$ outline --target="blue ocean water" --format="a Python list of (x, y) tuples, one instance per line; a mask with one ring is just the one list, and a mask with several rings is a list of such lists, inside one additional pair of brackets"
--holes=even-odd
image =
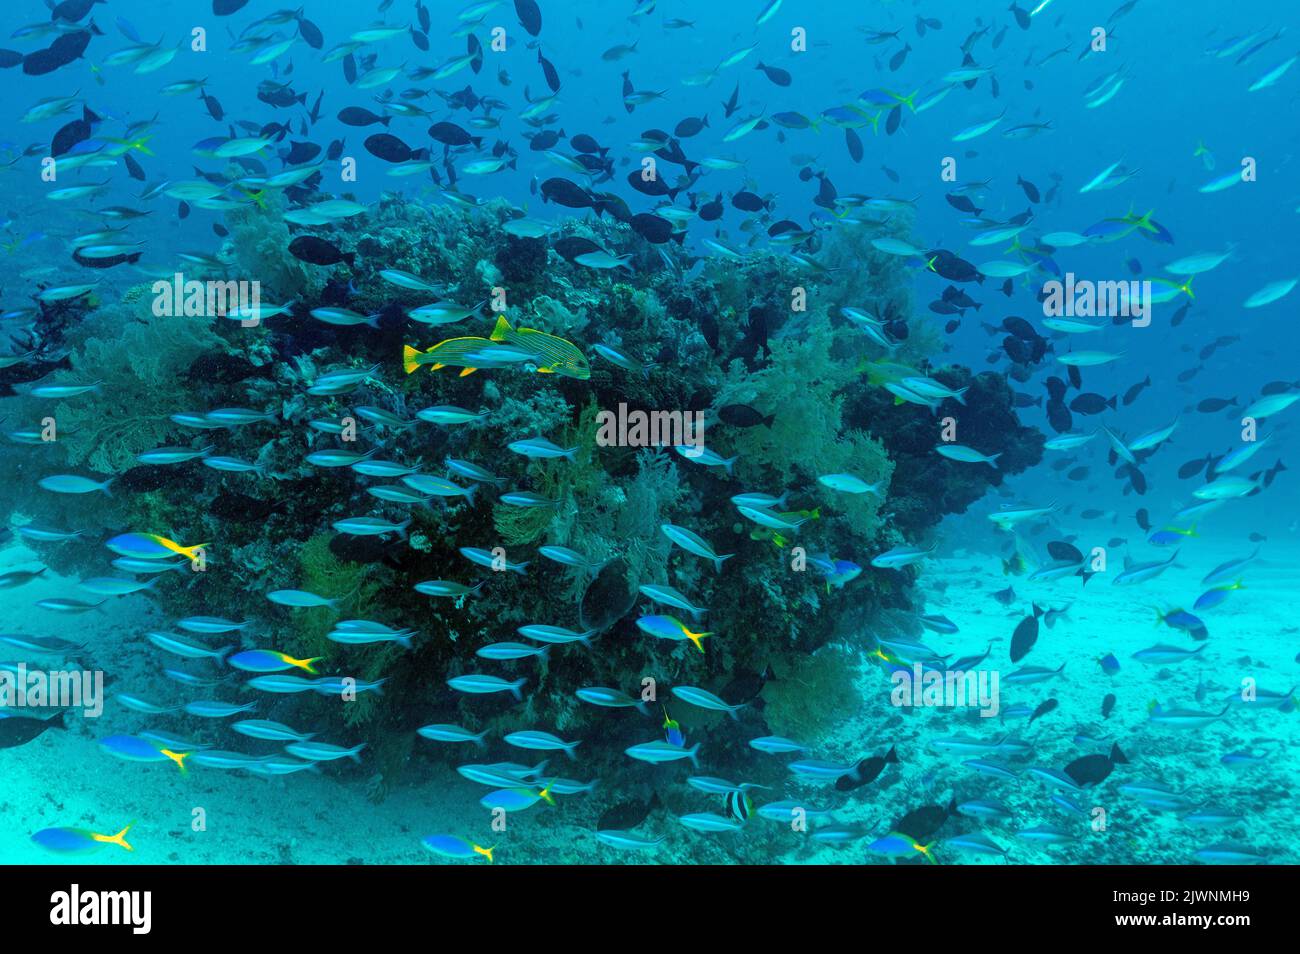
[[(2, 857), (23, 863), (663, 863), (1021, 864), (1294, 863), (1297, 499), (1291, 466), (1297, 375), (1294, 217), (1295, 11), (1279, 4), (1235, 12), (1210, 3), (719, 2), (270, 4), (65, 1), (7, 6), (0, 104), (5, 123), (0, 399), (6, 525), (0, 558), (0, 645), (11, 686), (87, 679), (81, 699), (5, 698)], [(619, 408), (702, 420), (704, 455), (632, 431)], [(1097, 311), (1051, 312), (1052, 294), (1078, 287), (1111, 295)], [(237, 296), (214, 310), (213, 281)]]

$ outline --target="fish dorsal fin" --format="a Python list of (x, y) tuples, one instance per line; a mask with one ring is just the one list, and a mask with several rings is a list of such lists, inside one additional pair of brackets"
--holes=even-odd
[(507, 340), (507, 335), (513, 330), (509, 324), (504, 314), (500, 314), (490, 338), (493, 341), (499, 342)]

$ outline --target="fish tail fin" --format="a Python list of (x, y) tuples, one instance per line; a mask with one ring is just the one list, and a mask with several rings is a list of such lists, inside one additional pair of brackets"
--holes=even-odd
[(715, 571), (720, 572), (724, 561), (734, 556), (736, 554), (726, 554), (715, 557)]
[(710, 632), (694, 633), (687, 630), (686, 635), (701, 653), (705, 652), (702, 642), (703, 639), (714, 634)]
[[(184, 556), (192, 562), (197, 559), (199, 555), (210, 543), (206, 542), (193, 545), (189, 547), (180, 547), (177, 552)], [(204, 450), (206, 451), (211, 449), (211, 445)], [(202, 455), (207, 457), (207, 452)]]
[(160, 752), (168, 758), (176, 763), (182, 775), (188, 775), (188, 770), (184, 760), (192, 754), (188, 752), (180, 753), (174, 752), (166, 749), (161, 749)]
[(418, 356), (422, 353), (419, 350), (409, 345), (403, 345), (403, 367), (406, 374), (412, 374), (419, 366)]
[(486, 857), (489, 864), (494, 863), (493, 853), (496, 846), (485, 848), (477, 845), (473, 845), (473, 850), (477, 853)]
[(134, 820), (114, 835), (109, 836), (105, 835), (98, 835), (95, 840), (118, 845), (128, 851), (134, 851), (134, 849), (126, 840), (126, 836), (135, 823)]
[(1119, 764), (1129, 764), (1129, 760), (1117, 743), (1114, 743), (1111, 750), (1110, 759), (1112, 763)]

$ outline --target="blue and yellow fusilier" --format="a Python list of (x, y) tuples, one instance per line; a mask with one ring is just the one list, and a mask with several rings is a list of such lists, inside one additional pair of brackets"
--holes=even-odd
[(143, 763), (169, 761), (173, 761), (184, 775), (187, 771), (185, 760), (191, 753), (185, 752), (176, 752), (156, 745), (142, 738), (129, 735), (111, 735), (100, 740), (100, 748), (112, 755), (123, 760)]
[(134, 824), (133, 821), (114, 835), (96, 833), (87, 829), (72, 827), (53, 827), (40, 830), (32, 835), (32, 841), (49, 851), (60, 854), (84, 854), (96, 851), (106, 844), (114, 844), (128, 851), (135, 850), (126, 840), (126, 835)]
[(123, 557), (154, 560), (165, 559), (178, 554), (194, 561), (208, 544), (202, 543), (189, 546), (185, 546), (158, 534), (130, 532), (114, 536), (105, 544), (109, 549)]
[(486, 858), (489, 864), (494, 862), (493, 853), (496, 846), (485, 848), (457, 836), (445, 834), (425, 836), (422, 841), (423, 846), (432, 853), (444, 857), (462, 860), (471, 860), (481, 856)]
[(280, 672), (296, 667), (314, 675), (318, 672), (312, 665), (325, 657), (314, 657), (299, 659), (278, 651), (261, 649), (244, 650), (227, 657), (226, 662), (234, 668), (249, 672), (264, 673)]
[(701, 640), (706, 637), (714, 635), (710, 632), (693, 632), (683, 623), (674, 617), (666, 615), (643, 615), (637, 621), (637, 625), (642, 631), (659, 638), (677, 641), (690, 640), (702, 654), (704, 650)]

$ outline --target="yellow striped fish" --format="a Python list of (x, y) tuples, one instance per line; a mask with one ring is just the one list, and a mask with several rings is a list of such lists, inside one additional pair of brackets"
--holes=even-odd
[(490, 339), (480, 337), (460, 337), (445, 340), (436, 344), (425, 352), (421, 352), (412, 346), (403, 345), (403, 368), (408, 375), (422, 365), (428, 365), (433, 372), (447, 366), (461, 367), (460, 376), (465, 376), (477, 370), (477, 366), (471, 363), (470, 355), (481, 355), (484, 349), (492, 347), (493, 343)]
[(582, 380), (590, 379), (590, 367), (587, 359), (577, 347), (565, 339), (530, 328), (512, 328), (504, 315), (500, 315), (491, 337), (492, 341), (510, 343), (535, 355), (537, 359), (536, 370), (540, 373), (555, 373)]

